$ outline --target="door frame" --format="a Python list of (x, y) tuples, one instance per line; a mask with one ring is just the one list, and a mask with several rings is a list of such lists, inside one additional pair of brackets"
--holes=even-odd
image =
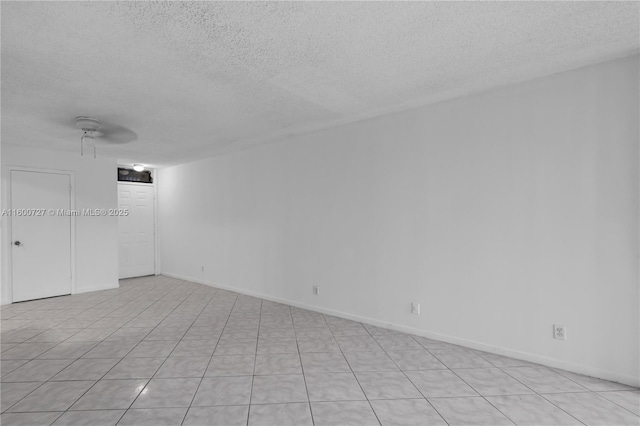
[[(135, 186), (152, 187), (153, 189), (153, 218), (154, 222), (153, 226), (154, 234), (154, 275), (160, 275), (160, 256), (159, 245), (158, 222), (157, 194), (156, 177), (155, 170), (150, 169), (152, 173), (153, 183), (145, 183), (121, 181), (117, 181), (117, 185)], [(120, 241), (118, 241), (118, 250), (120, 246)], [(131, 167), (129, 166), (118, 166), (121, 167)], [(119, 201), (119, 192), (118, 194), (118, 203)], [(120, 269), (118, 269), (119, 273)]]
[[(68, 176), (71, 187), (69, 192), (70, 196), (70, 210), (76, 210), (75, 195), (75, 173), (69, 170), (47, 169), (18, 166), (7, 166), (6, 168), (8, 187), (5, 192), (6, 196), (4, 205), (6, 205), (8, 210), (12, 210), (12, 193), (13, 187), (12, 172), (16, 171), (53, 174), (64, 175)], [(13, 296), (13, 260), (12, 243), (13, 241), (12, 216), (6, 216), (7, 222), (7, 236), (6, 243), (7, 247), (6, 260), (7, 274), (5, 275), (7, 279), (7, 285), (5, 289), (8, 303), (14, 303)], [(70, 215), (70, 249), (71, 263), (70, 267), (71, 271), (71, 295), (76, 294), (76, 215)]]

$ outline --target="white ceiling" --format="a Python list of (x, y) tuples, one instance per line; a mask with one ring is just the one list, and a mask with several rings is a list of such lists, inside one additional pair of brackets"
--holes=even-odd
[(73, 117), (88, 115), (130, 128), (138, 137), (131, 143), (98, 147), (98, 155), (157, 165), (168, 165), (271, 141), (287, 135), (330, 127), (635, 53), (639, 46), (639, 4), (633, 2), (152, 2), (2, 2), (1, 30), (2, 88), (2, 143), (23, 144), (79, 152), (80, 131), (73, 128)]

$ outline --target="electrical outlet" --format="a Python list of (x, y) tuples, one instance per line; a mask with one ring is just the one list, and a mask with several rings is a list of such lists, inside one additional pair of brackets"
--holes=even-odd
[(204, 272), (205, 271), (205, 267), (203, 266), (201, 266), (201, 272)]
[(560, 340), (565, 340), (567, 339), (566, 328), (564, 325), (553, 324), (554, 336), (554, 338)]
[(411, 305), (411, 310), (412, 314), (419, 315), (420, 315), (420, 304), (416, 302), (412, 302)]
[(316, 296), (320, 295), (319, 294), (319, 286), (313, 286), (313, 294)]

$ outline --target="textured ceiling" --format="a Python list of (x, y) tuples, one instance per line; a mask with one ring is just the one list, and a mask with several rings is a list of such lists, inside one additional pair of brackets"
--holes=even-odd
[(80, 132), (72, 127), (74, 116), (88, 115), (126, 127), (137, 134), (137, 139), (130, 143), (97, 147), (100, 155), (159, 165), (168, 165), (275, 140), (282, 136), (330, 127), (634, 53), (639, 47), (639, 5), (635, 2), (143, 2), (2, 2), (1, 30), (2, 88), (2, 142), (78, 152)]

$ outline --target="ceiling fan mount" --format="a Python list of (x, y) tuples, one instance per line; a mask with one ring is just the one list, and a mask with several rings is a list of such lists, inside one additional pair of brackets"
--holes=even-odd
[(95, 136), (102, 136), (101, 134), (97, 134), (97, 131), (100, 127), (100, 122), (96, 119), (90, 117), (84, 116), (78, 116), (75, 120), (76, 127), (82, 130), (83, 134), (80, 141), (81, 152), (81, 156), (84, 156), (85, 144), (89, 143), (89, 145), (93, 150), (93, 157), (96, 158)]
[(97, 131), (100, 127), (100, 122), (96, 119), (90, 117), (84, 116), (76, 117), (75, 122), (76, 127), (88, 133)]
[(109, 122), (104, 122), (89, 116), (77, 116), (74, 121), (75, 127), (83, 132), (80, 140), (81, 150), (81, 155), (84, 156), (85, 147), (91, 149), (95, 158), (96, 143), (98, 142), (110, 145), (128, 143), (137, 139), (137, 134), (129, 129), (119, 125)]

